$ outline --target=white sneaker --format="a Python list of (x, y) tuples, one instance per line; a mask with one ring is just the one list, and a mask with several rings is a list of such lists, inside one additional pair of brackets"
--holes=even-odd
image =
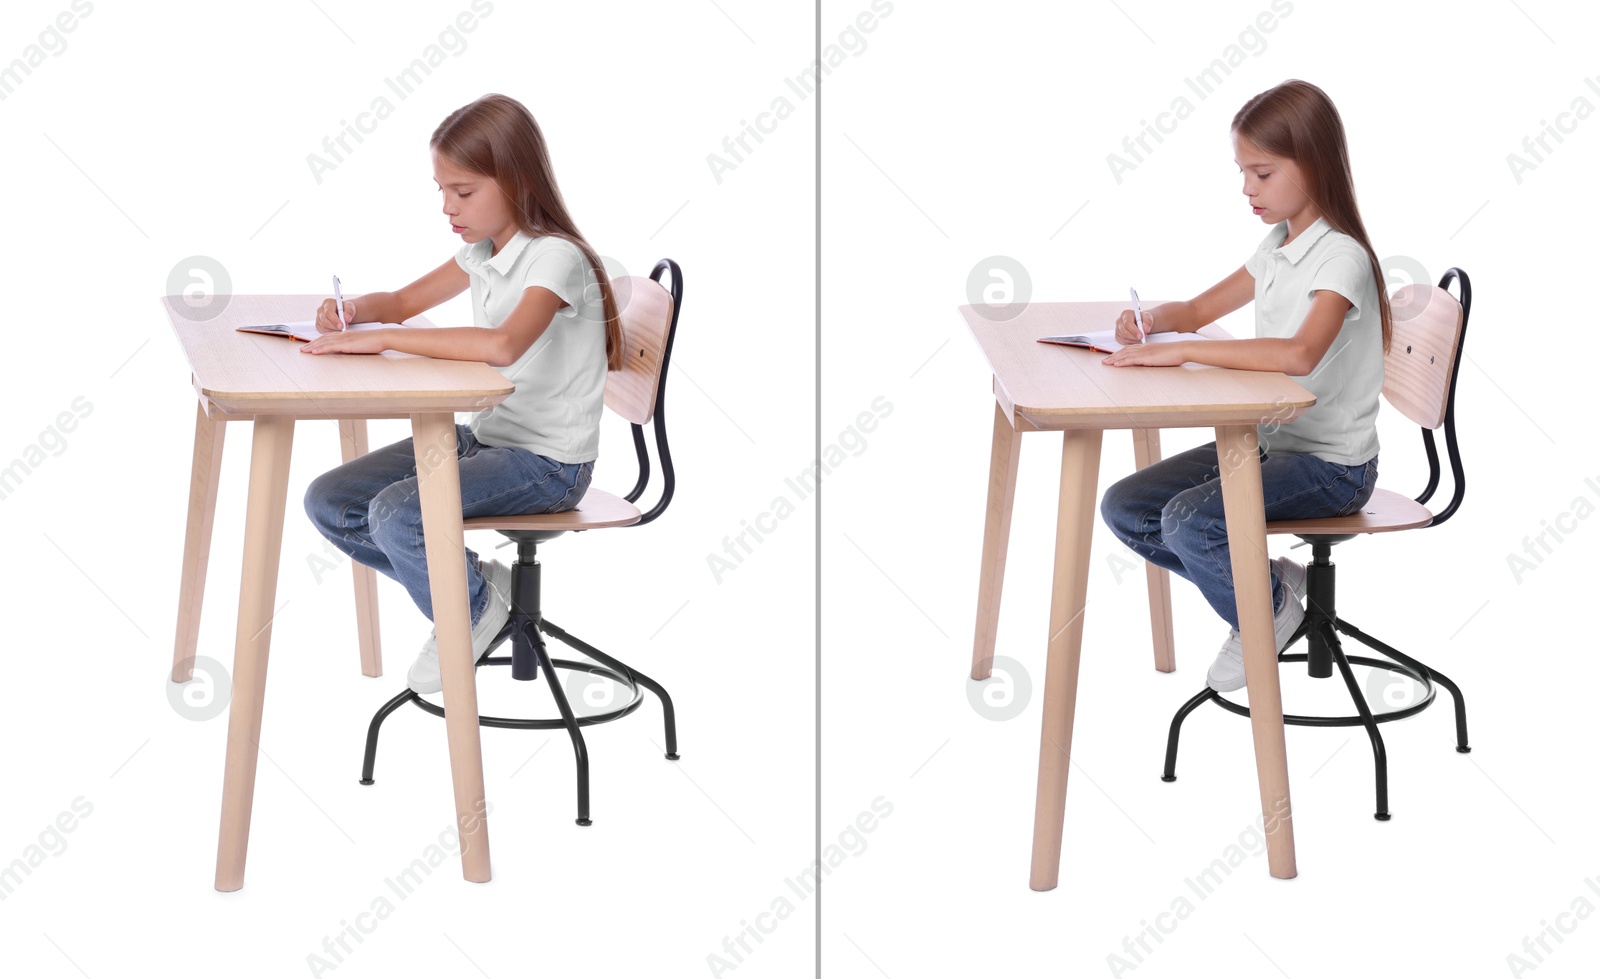
[[(486, 562), (480, 560), (480, 569), (491, 588), (496, 590), (509, 606), (510, 601), (512, 570), (509, 566), (497, 560), (492, 559)], [(419, 655), (437, 657), (436, 630), (430, 630), (430, 635), (421, 648)]]
[[(1287, 557), (1272, 558), (1269, 563), (1277, 573), (1281, 583), (1291, 589), (1297, 598), (1304, 600), (1306, 593), (1306, 572), (1303, 565)], [(1242, 650), (1238, 629), (1231, 629), (1220, 656), (1225, 654), (1242, 662)]]
[[(1227, 692), (1246, 686), (1246, 681), (1241, 640), (1237, 630), (1232, 630), (1208, 671), (1206, 684), (1218, 692)], [(1281, 651), (1304, 619), (1304, 607), (1291, 584), (1283, 590), (1284, 602), (1274, 613), (1274, 628), (1277, 651)]]
[(512, 567), (496, 559), (480, 561), (481, 570), (490, 586), (498, 592), (502, 601), (509, 606), (511, 601)]
[[(481, 568), (490, 589), (489, 601), (478, 623), (471, 631), (473, 660), (475, 664), (510, 617), (509, 597), (511, 568), (495, 559), (481, 562)], [(419, 694), (439, 692), (442, 688), (436, 631), (431, 634), (408, 672), (408, 686)]]
[(1303, 600), (1306, 594), (1306, 571), (1304, 565), (1286, 556), (1271, 559), (1270, 564), (1273, 570), (1277, 572), (1281, 582), (1292, 588), (1296, 597)]

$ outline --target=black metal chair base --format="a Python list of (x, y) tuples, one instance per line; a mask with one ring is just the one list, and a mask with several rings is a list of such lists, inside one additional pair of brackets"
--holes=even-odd
[[(519, 541), (519, 562), (513, 568), (513, 592), (516, 597), (509, 620), (474, 666), (511, 665), (513, 679), (535, 680), (541, 666), (561, 716), (554, 718), (514, 718), (479, 715), (479, 726), (520, 729), (565, 729), (573, 745), (577, 767), (577, 825), (590, 826), (588, 750), (580, 728), (615, 720), (632, 713), (642, 704), (645, 689), (655, 694), (662, 704), (667, 760), (678, 760), (674, 706), (666, 690), (654, 680), (569, 633), (538, 614), (539, 564), (534, 555), (535, 541)], [(623, 706), (600, 713), (578, 716), (573, 713), (556, 671), (556, 667), (599, 675), (626, 688), (631, 695)], [(369, 725), (360, 784), (372, 785), (378, 736), (385, 718), (409, 702), (437, 717), (445, 717), (445, 708), (424, 699), (409, 687), (381, 706)], [(549, 658), (541, 631), (591, 658), (592, 662)], [(490, 654), (509, 638), (512, 642), (512, 654), (496, 657)]]
[[(1307, 662), (1309, 676), (1328, 677), (1336, 665), (1358, 712), (1354, 715), (1332, 716), (1283, 714), (1283, 722), (1288, 725), (1326, 727), (1365, 727), (1374, 753), (1376, 809), (1374, 819), (1389, 821), (1386, 751), (1377, 724), (1419, 714), (1436, 700), (1436, 682), (1452, 695), (1455, 710), (1456, 752), (1470, 753), (1463, 695), (1454, 682), (1436, 670), (1365, 633), (1333, 613), (1334, 568), (1328, 557), (1331, 544), (1338, 541), (1313, 539), (1314, 561), (1306, 566), (1308, 593), (1305, 619), (1283, 648), (1287, 649), (1304, 636), (1307, 640), (1308, 653), (1278, 653), (1277, 662)], [(1406, 676), (1422, 686), (1418, 701), (1402, 708), (1373, 712), (1351, 669), (1351, 662)], [(1249, 707), (1233, 702), (1208, 686), (1181, 705), (1170, 725), (1162, 782), (1174, 782), (1178, 742), (1184, 719), (1202, 704), (1210, 701), (1237, 715), (1250, 717)], [(1389, 658), (1344, 654), (1337, 633), (1343, 633)]]

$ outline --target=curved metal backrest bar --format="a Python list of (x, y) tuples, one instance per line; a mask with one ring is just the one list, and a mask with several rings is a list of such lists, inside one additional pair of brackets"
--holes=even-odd
[(666, 433), (664, 408), (667, 376), (682, 300), (682, 283), (681, 270), (676, 262), (668, 258), (659, 261), (651, 272), (650, 280), (659, 286), (662, 273), (671, 271), (671, 283), (666, 288), (670, 297), (670, 316), (665, 323), (665, 335), (659, 346), (659, 366), (654, 385), (654, 398), (647, 415), (637, 420), (630, 419), (639, 472), (635, 485), (625, 498), (636, 504), (646, 489), (651, 473), (650, 463), (641, 422), (648, 421), (652, 424), (663, 476), (663, 488), (657, 501), (633, 526), (647, 524), (659, 516), (669, 504), (675, 490), (675, 474)]
[[(1471, 304), (1471, 281), (1463, 270), (1452, 266), (1440, 279), (1438, 291), (1459, 305), (1459, 319), (1457, 324), (1439, 323), (1436, 327), (1453, 329), (1434, 338), (1437, 342), (1451, 341), (1444, 349), (1449, 359), (1443, 402), (1442, 420), (1428, 425), (1429, 417), (1422, 420), (1421, 432), (1429, 465), (1429, 481), (1415, 502), (1426, 504), (1438, 488), (1441, 474), (1440, 462), (1433, 431), (1442, 424), (1452, 474), (1453, 494), (1449, 503), (1435, 515), (1430, 527), (1439, 526), (1457, 511), (1464, 496), (1465, 486), (1464, 470), (1460, 455), (1455, 424), (1455, 397)], [(1449, 296), (1448, 287), (1453, 280), (1458, 286), (1459, 300)]]

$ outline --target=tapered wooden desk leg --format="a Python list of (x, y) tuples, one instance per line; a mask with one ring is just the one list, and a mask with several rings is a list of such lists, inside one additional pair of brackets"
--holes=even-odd
[[(359, 647), (363, 674), (372, 677), (382, 676), (379, 621), (377, 607), (376, 571), (352, 559)], [(347, 463), (368, 452), (366, 419), (340, 419), (339, 423), (341, 440), (342, 461)]]
[(470, 626), (455, 422), (453, 413), (417, 413), (412, 418), (425, 544), (441, 672), (442, 689), (464, 879), (478, 883), (490, 880), (490, 858), (485, 794)]
[[(1146, 561), (1147, 584), (1153, 645), (1156, 670), (1164, 672), (1175, 671), (1175, 660), (1169, 571), (1155, 564)], [(1133, 434), (1136, 469), (1142, 469), (1162, 459), (1159, 429), (1133, 429)]]
[(1030, 884), (1033, 890), (1047, 890), (1057, 886), (1077, 686), (1102, 435), (1098, 429), (1065, 432), (1060, 480), (1049, 637), (1048, 641)]
[(1292, 879), (1296, 873), (1285, 737), (1271, 598), (1270, 574), (1257, 428), (1253, 426), (1217, 426), (1217, 447), (1246, 676), (1251, 721), (1271, 876)]
[(281, 548), (294, 424), (293, 417), (257, 416), (254, 422), (238, 614), (215, 886), (220, 891), (238, 890), (243, 882), (264, 702), (264, 694)]
[(986, 679), (991, 675), (1002, 589), (1019, 461), (1021, 438), (997, 402), (995, 412), (984, 536), (983, 542), (971, 677), (976, 680)]
[(197, 644), (220, 475), (226, 422), (207, 416), (204, 401), (198, 401), (187, 517), (171, 680), (180, 683), (190, 681)]

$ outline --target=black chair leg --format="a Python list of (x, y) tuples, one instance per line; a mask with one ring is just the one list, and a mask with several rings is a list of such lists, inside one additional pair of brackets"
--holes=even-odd
[(1376, 722), (1370, 708), (1345, 656), (1331, 623), (1324, 623), (1323, 628), (1335, 662), (1342, 676), (1371, 741), (1375, 762), (1376, 803), (1375, 820), (1386, 821), (1391, 818), (1388, 808), (1386, 750)]
[(671, 699), (664, 687), (656, 681), (572, 635), (551, 622), (547, 617), (541, 620), (541, 629), (555, 638), (614, 670), (629, 676), (640, 685), (653, 692), (661, 702), (663, 710), (666, 746), (665, 757), (669, 760), (678, 760), (675, 721), (675, 713)]
[(664, 733), (666, 744), (665, 758), (669, 760), (677, 760), (681, 757), (677, 752), (675, 714), (670, 696), (658, 682), (628, 666), (625, 671), (638, 683), (656, 694), (662, 705), (664, 720)]
[(1208, 686), (1182, 705), (1171, 722), (1162, 781), (1171, 782), (1175, 780), (1175, 767), (1181, 726), (1186, 717), (1201, 705), (1214, 697), (1216, 693)]
[(1443, 686), (1451, 693), (1454, 703), (1457, 734), (1457, 744), (1455, 750), (1459, 753), (1469, 753), (1471, 749), (1468, 743), (1466, 719), (1463, 696), (1455, 682), (1431, 667), (1424, 667), (1426, 674)]
[(1457, 739), (1456, 752), (1469, 753), (1471, 749), (1468, 743), (1466, 716), (1463, 696), (1458, 686), (1450, 679), (1433, 668), (1366, 634), (1343, 619), (1337, 619), (1337, 626), (1339, 630), (1371, 648), (1435, 680), (1452, 694), (1454, 704)]
[[(1332, 717), (1283, 714), (1285, 725), (1351, 727), (1359, 724), (1367, 731), (1374, 756), (1375, 804), (1374, 819), (1389, 821), (1387, 756), (1378, 723), (1414, 715), (1434, 702), (1434, 681), (1451, 693), (1455, 707), (1457, 753), (1470, 753), (1464, 699), (1458, 686), (1448, 677), (1367, 634), (1334, 614), (1334, 569), (1327, 557), (1332, 544), (1346, 537), (1308, 539), (1313, 546), (1314, 560), (1306, 565), (1307, 579), (1306, 613), (1296, 632), (1278, 653), (1278, 662), (1306, 661), (1310, 677), (1330, 677), (1335, 665), (1358, 712), (1354, 715)], [(1409, 707), (1374, 713), (1352, 671), (1351, 662), (1408, 676), (1424, 686), (1424, 695)], [(1173, 719), (1169, 731), (1163, 781), (1174, 781), (1177, 747), (1183, 719), (1209, 699), (1230, 712), (1249, 717), (1249, 709), (1229, 700), (1207, 688), (1184, 703)], [(1384, 655), (1387, 660), (1364, 655), (1346, 657), (1339, 638), (1340, 632)], [(1307, 653), (1290, 656), (1284, 651), (1302, 637), (1308, 641)]]
[(416, 699), (418, 695), (408, 687), (383, 705), (371, 720), (366, 741), (360, 785), (374, 785), (373, 775), (378, 739), (381, 726), (384, 720), (402, 705)]
[[(560, 722), (545, 719), (523, 720), (480, 716), (478, 723), (501, 727), (551, 729), (564, 726), (573, 745), (577, 767), (578, 826), (590, 826), (589, 759), (581, 725), (607, 721), (634, 711), (641, 701), (640, 686), (653, 692), (662, 703), (668, 760), (678, 760), (674, 706), (663, 685), (548, 622), (538, 615), (538, 563), (519, 561), (513, 579), (519, 597), (506, 624), (474, 665), (510, 663), (515, 679), (536, 679), (541, 665), (561, 715)], [(633, 683), (631, 703), (608, 714), (586, 716), (581, 723), (574, 713), (548, 653), (541, 631), (592, 657), (599, 665), (560, 661), (565, 668), (595, 667), (589, 671), (604, 674), (614, 681)], [(381, 707), (370, 723), (365, 749), (361, 783), (371, 785), (381, 722), (408, 701), (442, 718), (445, 712), (407, 688)], [(489, 655), (508, 639), (511, 643), (511, 656), (495, 659)]]
[[(1219, 699), (1216, 693), (1208, 686), (1180, 707), (1170, 726), (1165, 765), (1162, 777), (1163, 782), (1175, 781), (1175, 764), (1181, 725), (1185, 718), (1202, 704), (1211, 699)], [(1281, 662), (1283, 651), (1291, 647), (1301, 638), (1306, 635), (1314, 618), (1308, 614), (1302, 621), (1278, 653)]]
[(575, 822), (582, 827), (592, 825), (589, 815), (589, 766), (586, 745), (579, 726), (548, 656), (543, 639), (529, 621), (530, 644), (547, 681), (565, 724), (574, 748), (577, 770), (578, 817)]

